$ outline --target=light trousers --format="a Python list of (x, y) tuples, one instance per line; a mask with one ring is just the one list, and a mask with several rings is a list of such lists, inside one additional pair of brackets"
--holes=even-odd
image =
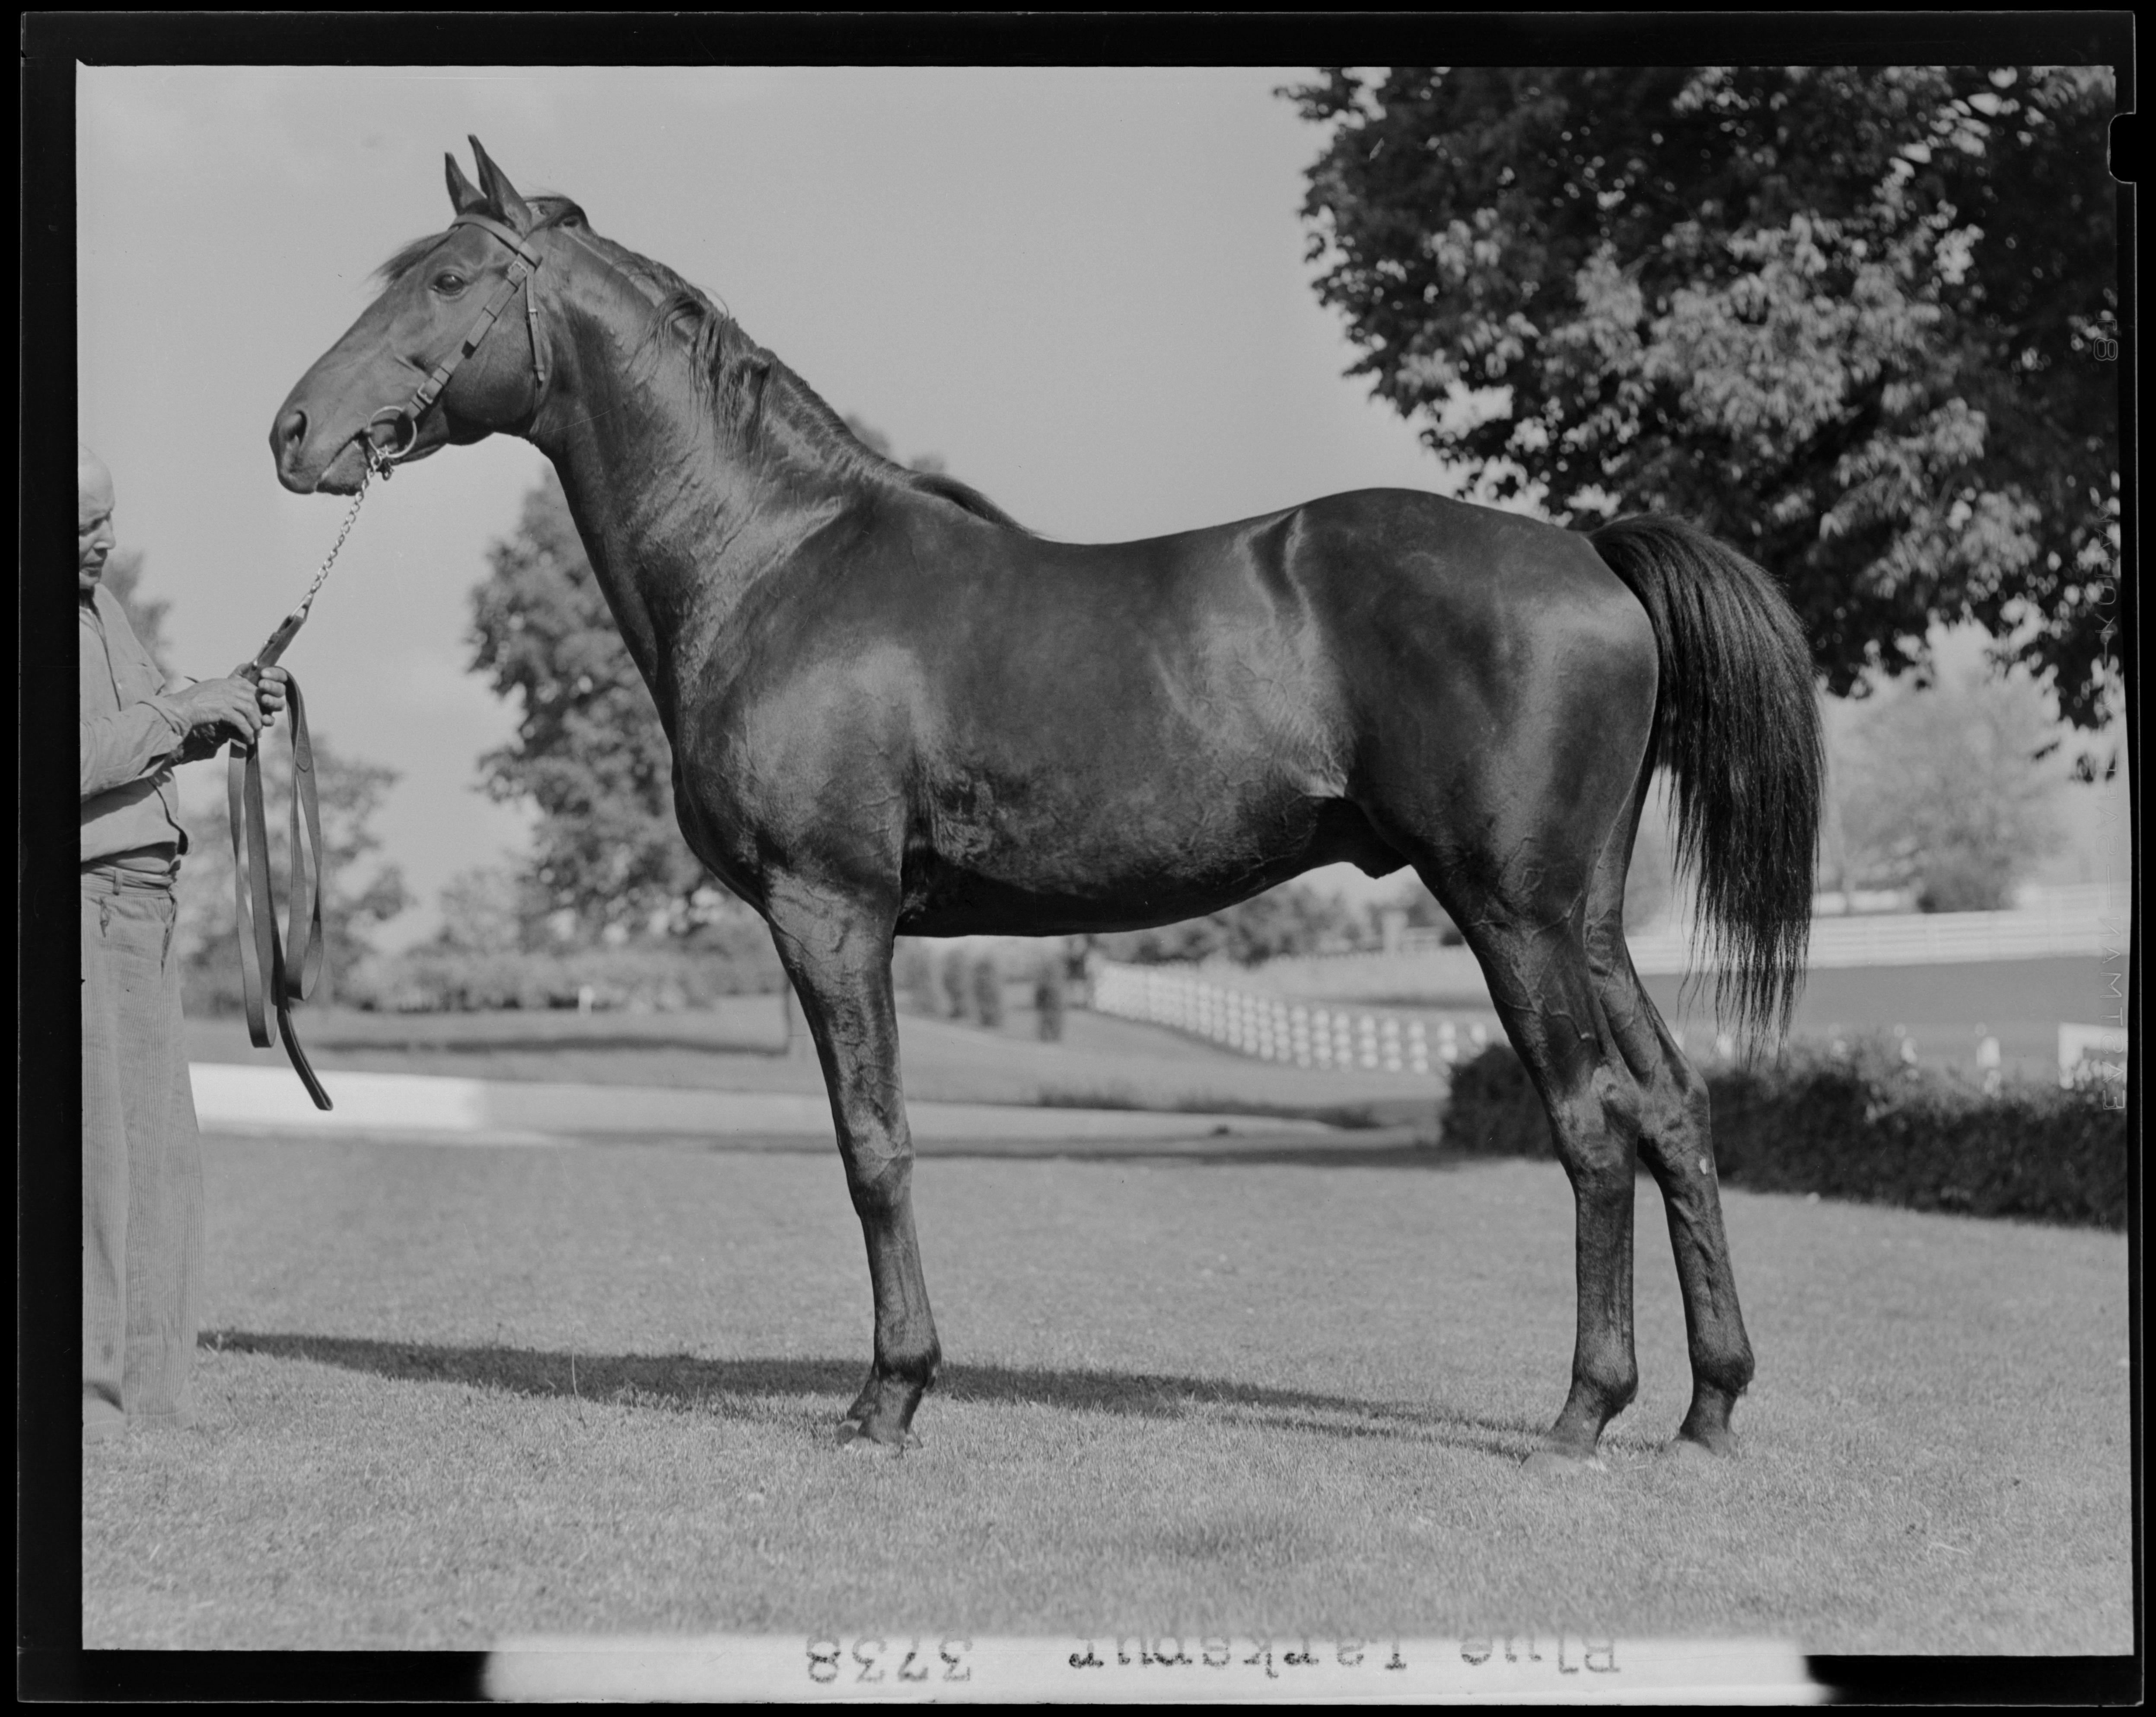
[(171, 889), (118, 887), (109, 877), (86, 871), (82, 875), (81, 926), (83, 1253), (83, 1407), (85, 1426), (120, 1419), (146, 1427), (188, 1423), (205, 1247), (201, 1151), (182, 1030), (181, 977), (172, 944), (177, 906)]

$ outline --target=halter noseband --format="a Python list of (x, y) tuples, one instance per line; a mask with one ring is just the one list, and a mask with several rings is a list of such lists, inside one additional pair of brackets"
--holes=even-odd
[[(371, 449), (370, 458), (386, 468), (408, 458), (416, 449), (421, 418), (432, 408), (461, 363), (474, 353), (520, 288), (525, 288), (542, 260), (516, 229), (485, 214), (469, 213), (456, 216), (450, 227), (473, 226), (486, 231), (507, 246), (514, 255), (506, 276), (462, 341), (434, 369), (404, 406), (383, 408), (370, 419), (361, 435)], [(547, 369), (534, 295), (526, 289), (525, 299), (534, 367), (535, 409), (547, 386)], [(372, 433), (374, 425), (386, 419), (403, 424), (406, 431), (401, 447), (374, 447)]]

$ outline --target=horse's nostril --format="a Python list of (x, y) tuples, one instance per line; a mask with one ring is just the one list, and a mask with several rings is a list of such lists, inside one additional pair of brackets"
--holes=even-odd
[(296, 452), (305, 440), (308, 421), (303, 410), (294, 409), (283, 415), (276, 424), (275, 439), (280, 452), (288, 454)]

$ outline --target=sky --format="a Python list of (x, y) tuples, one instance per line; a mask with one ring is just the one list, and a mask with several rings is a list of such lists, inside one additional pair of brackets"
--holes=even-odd
[[(599, 232), (672, 267), (713, 294), (834, 406), (883, 430), (901, 459), (931, 453), (1031, 527), (1065, 540), (1116, 541), (1227, 522), (1348, 488), (1441, 486), (1445, 473), (1406, 421), (1368, 398), (1337, 315), (1318, 304), (1299, 205), (1322, 135), (1273, 92), (1298, 69), (688, 69), (83, 67), (77, 70), (80, 432), (115, 474), (119, 547), (144, 553), (143, 595), (167, 600), (173, 666), (198, 677), (231, 671), (293, 606), (334, 539), (345, 501), (287, 494), (275, 481), (266, 437), (278, 404), (371, 300), (370, 271), (403, 243), (448, 223), (441, 157), (475, 132), (520, 190), (572, 195)], [(398, 772), (377, 827), (420, 903), (378, 938), (393, 948), (432, 932), (441, 886), (467, 867), (511, 861), (524, 849), (526, 815), (479, 789), (479, 758), (513, 733), (513, 712), (469, 671), (470, 594), (543, 466), (536, 449), (501, 436), (408, 467), (374, 489), (287, 664), (305, 688), (312, 727), (339, 750)], [(2109, 880), (2110, 847), (2091, 866), (2082, 842), (2054, 880)], [(182, 771), (183, 802), (200, 805), (218, 789), (215, 771)], [(2093, 799), (2067, 812), (2100, 832)]]

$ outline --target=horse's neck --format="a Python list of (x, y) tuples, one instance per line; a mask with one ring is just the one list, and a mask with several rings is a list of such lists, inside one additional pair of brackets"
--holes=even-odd
[[(783, 566), (793, 545), (815, 529), (844, 502), (834, 485), (781, 481), (719, 427), (710, 398), (687, 370), (686, 352), (651, 350), (650, 306), (622, 282), (583, 277), (556, 315), (567, 347), (548, 406), (530, 438), (552, 460), (592, 562), (634, 661), (656, 693), (709, 659), (752, 584)], [(672, 720), (669, 697), (660, 697), (662, 713)]]

